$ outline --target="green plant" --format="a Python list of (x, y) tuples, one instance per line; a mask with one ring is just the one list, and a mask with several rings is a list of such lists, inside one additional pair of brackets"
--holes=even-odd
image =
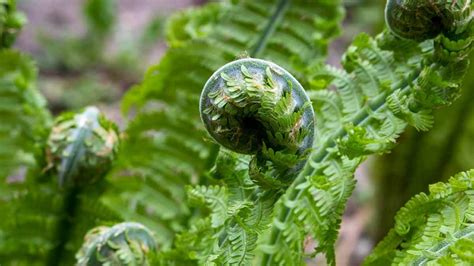
[[(17, 216), (14, 225), (0, 223), (0, 244), (0, 260), (13, 264), (44, 263), (51, 265), (70, 264), (74, 250), (79, 250), (80, 236), (90, 227), (120, 220), (141, 222), (139, 236), (118, 230), (122, 225), (92, 230), (77, 257), (81, 263), (96, 265), (111, 263), (142, 264), (146, 261), (165, 265), (222, 264), (298, 265), (319, 253), (324, 253), (329, 264), (336, 264), (334, 247), (346, 202), (355, 186), (354, 171), (368, 155), (388, 152), (395, 144), (397, 137), (410, 125), (419, 130), (428, 130), (433, 124), (432, 109), (451, 104), (459, 95), (459, 85), (467, 68), (472, 39), (471, 1), (389, 1), (386, 15), (404, 20), (403, 10), (422, 12), (413, 23), (422, 23), (426, 18), (437, 21), (428, 7), (436, 7), (441, 18), (452, 16), (453, 20), (440, 20), (442, 27), (434, 34), (413, 35), (413, 30), (389, 19), (390, 27), (399, 36), (412, 38), (404, 40), (385, 30), (374, 39), (363, 33), (355, 38), (342, 59), (343, 70), (324, 64), (328, 43), (338, 31), (342, 10), (340, 1), (249, 1), (243, 0), (209, 4), (199, 9), (184, 11), (170, 20), (168, 36), (170, 48), (158, 65), (149, 69), (143, 82), (132, 89), (124, 99), (124, 112), (134, 110), (136, 114), (124, 131), (120, 149), (114, 161), (118, 134), (110, 123), (99, 117), (97, 109), (89, 108), (80, 114), (59, 116), (48, 140), (39, 139), (40, 151), (48, 151), (45, 156), (37, 156), (37, 167), (31, 169), (26, 179), (18, 185), (27, 197), (34, 195), (46, 202), (53, 201), (48, 196), (57, 195), (57, 205), (50, 204), (52, 221), (42, 233), (25, 234), (24, 243), (12, 238), (22, 230), (45, 221), (34, 214), (31, 220)], [(453, 239), (443, 230), (441, 235), (454, 241), (452, 260), (469, 253), (455, 251), (470, 247), (469, 240), (455, 241), (471, 221), (470, 211), (452, 214), (453, 206), (468, 206), (471, 184), (463, 183), (471, 174), (463, 174), (447, 185), (436, 185), (432, 197), (423, 202), (414, 199), (409, 205), (414, 207), (440, 199), (442, 209), (428, 209), (426, 213), (441, 213), (448, 218), (437, 224), (448, 230)], [(410, 207), (396, 217), (404, 226), (414, 218), (417, 223), (412, 230), (396, 231), (406, 243), (417, 243), (420, 231), (433, 229), (411, 213), (420, 210)], [(23, 203), (27, 208), (24, 214), (33, 214), (33, 199), (16, 199), (18, 188), (7, 182), (1, 189), (10, 192), (0, 197), (7, 212), (12, 214)], [(390, 251), (393, 245), (383, 242), (368, 262)], [(304, 241), (309, 235), (317, 242), (316, 249), (307, 254), (304, 250)], [(160, 248), (157, 254), (144, 252), (155, 248), (154, 240)], [(229, 63), (240, 56), (265, 59), (242, 59)], [(29, 256), (14, 256), (26, 250), (30, 251)], [(41, 240), (32, 243), (33, 235)], [(81, 117), (89, 121), (80, 125)], [(112, 167), (105, 181), (103, 176)], [(404, 9), (394, 8), (403, 3)], [(433, 237), (429, 242), (437, 246)]]
[(152, 233), (145, 227), (137, 223), (132, 223), (128, 222), (115, 225), (112, 227), (107, 227), (101, 226), (93, 229), (87, 233), (83, 246), (80, 251), (76, 254), (77, 264), (81, 266), (90, 265), (112, 264), (113, 265), (148, 265), (147, 253), (155, 251), (157, 247)]
[[(383, 237), (393, 225), (393, 217), (398, 209), (409, 199), (416, 194), (427, 189), (429, 184), (445, 180), (445, 178), (465, 169), (472, 169), (474, 165), (474, 155), (470, 152), (473, 144), (474, 120), (474, 109), (471, 103), (474, 91), (470, 88), (474, 85), (474, 80), (471, 75), (466, 75), (463, 82), (462, 89), (463, 97), (445, 110), (441, 109), (434, 112), (435, 124), (432, 130), (428, 132), (418, 132), (414, 129), (408, 130), (401, 136), (402, 141), (391, 153), (380, 157), (373, 161), (372, 169), (376, 188), (376, 217), (372, 231), (377, 239)], [(472, 73), (474, 69), (472, 63), (469, 68), (468, 73)]]
[(26, 20), (25, 16), (21, 13), (16, 10), (16, 5), (14, 0), (1, 0), (0, 3), (0, 48), (6, 47), (10, 47), (15, 41), (16, 35), (21, 27), (25, 24)]
[(384, 240), (380, 242), (373, 252), (365, 261), (364, 265), (408, 265), (471, 265), (474, 261), (474, 195), (473, 191), (474, 179), (474, 170), (460, 173), (449, 179), (448, 183), (437, 183), (429, 186), (430, 194), (421, 193), (413, 197), (395, 216), (395, 226), (390, 231)]

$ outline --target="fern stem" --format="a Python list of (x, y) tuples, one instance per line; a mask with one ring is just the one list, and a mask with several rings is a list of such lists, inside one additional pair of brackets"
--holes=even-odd
[[(332, 136), (328, 137), (328, 141), (318, 148), (319, 150), (309, 161), (288, 189), (286, 193), (289, 201), (294, 201), (302, 196), (304, 189), (295, 189), (301, 184), (305, 182), (308, 176), (313, 176), (319, 173), (322, 169), (318, 169), (312, 166), (315, 164), (321, 164), (329, 159), (332, 154), (328, 149), (335, 147), (337, 139), (341, 139), (348, 134), (342, 127), (337, 133)], [(385, 108), (386, 106), (386, 98), (389, 92), (385, 92), (372, 101), (363, 109), (354, 115), (350, 122), (357, 126), (361, 126), (367, 123), (371, 117), (368, 114), (367, 108), (371, 110), (370, 112), (376, 112)], [(403, 88), (400, 92), (404, 95), (408, 93), (410, 89), (410, 83), (414, 82), (421, 73), (421, 69), (412, 72), (409, 78), (398, 83), (391, 88)], [(282, 230), (274, 226), (273, 225), (268, 245), (271, 246), (277, 242), (281, 236)], [(283, 224), (287, 223), (292, 214), (291, 209), (285, 206), (281, 212), (277, 219)], [(265, 253), (263, 256), (261, 265), (271, 265), (273, 255)]]
[(80, 189), (76, 186), (74, 186), (65, 192), (65, 196), (63, 208), (61, 212), (63, 215), (58, 223), (55, 234), (55, 239), (58, 239), (58, 242), (55, 248), (51, 250), (49, 256), (47, 265), (52, 266), (59, 266), (62, 260), (65, 255), (66, 244), (68, 243), (73, 228), (73, 224), (79, 204), (78, 196), (80, 195)]
[(280, 0), (276, 8), (264, 30), (263, 33), (251, 50), (249, 54), (250, 56), (255, 58), (259, 57), (261, 53), (265, 48), (269, 38), (273, 34), (276, 29), (278, 24), (284, 16), (286, 11), (290, 4), (290, 0)]
[[(470, 225), (464, 229), (456, 232), (457, 233), (453, 234), (453, 239), (457, 240), (462, 239), (468, 239), (474, 236), (474, 225)], [(456, 241), (448, 242), (450, 241), (443, 241), (434, 247), (427, 250), (429, 251), (440, 254), (444, 253), (444, 252), (452, 246)], [(430, 259), (425, 256), (423, 256), (417, 260), (413, 262), (413, 265), (425, 265), (429, 260)]]

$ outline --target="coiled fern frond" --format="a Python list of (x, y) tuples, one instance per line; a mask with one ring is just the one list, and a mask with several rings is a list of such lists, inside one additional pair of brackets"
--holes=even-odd
[[(176, 183), (201, 184), (187, 191), (189, 198), (204, 216), (195, 219), (178, 235), (173, 243), (160, 240), (174, 247), (170, 250), (163, 249), (162, 258), (166, 265), (182, 260), (188, 263), (245, 264), (257, 261), (263, 265), (298, 265), (304, 261), (303, 242), (309, 233), (318, 243), (315, 252), (325, 253), (329, 264), (335, 264), (334, 245), (345, 204), (355, 186), (354, 171), (368, 155), (388, 152), (408, 125), (427, 131), (433, 124), (432, 109), (449, 104), (459, 96), (459, 84), (468, 64), (466, 57), (471, 49), (470, 19), (458, 30), (439, 31), (440, 35), (420, 38), (401, 39), (387, 30), (374, 39), (363, 33), (355, 39), (342, 60), (343, 70), (323, 65), (318, 48), (324, 48), (326, 41), (316, 42), (307, 39), (322, 32), (330, 36), (326, 28), (305, 27), (307, 17), (316, 23), (333, 10), (338, 13), (338, 3), (322, 1), (316, 4), (303, 1), (282, 1), (276, 3), (241, 1), (231, 5), (209, 5), (196, 11), (189, 11), (172, 21), (171, 28), (178, 33), (169, 35), (172, 47), (158, 66), (150, 69), (143, 83), (129, 93), (124, 106), (140, 106), (138, 115), (128, 130), (127, 153), (138, 155), (133, 159), (122, 159), (121, 164), (128, 174), (140, 177), (154, 189), (137, 187), (137, 194), (122, 193), (120, 199), (133, 208), (128, 218), (137, 217), (164, 235), (176, 229), (180, 230), (187, 225), (165, 222), (173, 219), (185, 221), (190, 210), (185, 206), (177, 213), (177, 202), (185, 196)], [(222, 79), (230, 83), (224, 86), (228, 93), (205, 93), (210, 99), (202, 109), (213, 138), (229, 149), (243, 141), (244, 146), (261, 147), (256, 156), (266, 155), (266, 160), (257, 160), (247, 155), (234, 154), (245, 149), (231, 151), (217, 148), (210, 140), (203, 141), (203, 127), (196, 112), (200, 89), (215, 70), (233, 59), (246, 50), (248, 55), (272, 61), (294, 75), (307, 90), (315, 111), (315, 140), (306, 164), (294, 177), (275, 178), (283, 167), (273, 167), (272, 163), (288, 161), (288, 158), (269, 151), (266, 139), (263, 146), (253, 144), (270, 135), (286, 138), (285, 132), (267, 132), (259, 119), (250, 119), (249, 128), (265, 129), (250, 137), (239, 131), (239, 123), (246, 120), (255, 109), (240, 110), (240, 100), (245, 99), (238, 89), (265, 79), (265, 73), (250, 72), (245, 83), (239, 83), (249, 67), (232, 72), (230, 77), (216, 75), (209, 83)], [(235, 105), (243, 116), (238, 119), (225, 119), (222, 127), (219, 119), (235, 112)], [(173, 206), (173, 211), (159, 204), (164, 200)], [(228, 133), (229, 139), (222, 142), (218, 133)], [(266, 23), (254, 23), (263, 17), (271, 17)], [(111, 204), (118, 196), (103, 198)], [(297, 29), (304, 29), (318, 32), (311, 35)], [(158, 217), (159, 224), (144, 217)], [(262, 35), (254, 36), (255, 29), (262, 29)], [(284, 184), (275, 182), (286, 178), (291, 181)], [(256, 175), (255, 169), (263, 170), (264, 175)], [(215, 161), (214, 169), (206, 174)], [(283, 144), (275, 150), (286, 149)], [(234, 127), (225, 127), (225, 121)], [(326, 88), (334, 86), (336, 90)]]
[(78, 266), (121, 265), (150, 265), (148, 257), (150, 252), (156, 251), (157, 245), (154, 239), (153, 234), (149, 229), (138, 223), (128, 222), (124, 222), (111, 227), (103, 226), (97, 227), (89, 231), (85, 237), (85, 241), (81, 249), (76, 255)]
[(78, 114), (72, 113), (66, 113), (57, 118), (49, 136), (46, 148), (47, 166), (46, 171), (51, 170), (54, 174), (58, 176), (58, 182), (60, 186), (79, 186), (93, 183), (102, 177), (110, 168), (118, 149), (118, 130), (115, 124), (107, 120), (96, 107), (87, 107), (83, 112)]
[[(342, 63), (345, 70), (315, 65), (310, 70), (310, 77), (318, 82), (308, 84), (322, 85), (309, 92), (316, 115), (316, 135), (312, 153), (306, 165), (286, 190), (262, 189), (249, 183), (249, 174), (244, 171), (237, 176), (228, 169), (218, 166), (223, 161), (230, 163), (225, 151), (218, 157), (215, 176), (219, 178), (229, 176), (238, 179), (241, 184), (250, 184), (241, 188), (238, 199), (232, 199), (232, 193), (214, 194), (210, 191), (201, 189), (203, 197), (222, 204), (218, 210), (227, 209), (226, 223), (210, 224), (215, 234), (206, 248), (200, 250), (201, 255), (196, 257), (202, 263), (219, 263), (251, 261), (254, 256), (250, 250), (257, 249), (261, 252), (256, 258), (263, 265), (299, 265), (303, 259), (303, 241), (309, 233), (317, 242), (316, 252), (325, 253), (329, 264), (335, 264), (334, 245), (345, 204), (355, 185), (353, 174), (357, 166), (370, 154), (387, 152), (395, 143), (397, 137), (409, 124), (420, 130), (427, 130), (433, 125), (432, 108), (450, 104), (459, 94), (459, 84), (468, 64), (466, 57), (470, 51), (472, 39), (469, 27), (465, 27), (454, 35), (441, 35), (435, 39), (421, 42), (416, 38), (412, 40), (402, 40), (387, 31), (373, 39), (364, 34), (357, 37), (345, 55)], [(269, 230), (260, 231), (255, 228), (268, 228), (262, 218), (256, 223), (248, 219), (257, 210), (275, 214)], [(234, 257), (226, 254), (225, 250), (238, 250), (242, 247), (250, 247), (246, 254)], [(217, 95), (214, 99), (215, 104), (225, 103), (228, 99)], [(223, 217), (223, 211), (211, 212), (211, 217)], [(329, 85), (335, 85), (338, 90), (320, 90)], [(222, 186), (229, 188), (233, 186), (225, 183), (230, 180), (224, 178)], [(270, 206), (270, 208), (248, 208), (249, 204), (255, 206)], [(253, 73), (253, 77), (258, 79), (259, 73)], [(217, 126), (214, 130), (218, 132), (223, 128)], [(238, 163), (239, 159), (234, 159), (234, 168)], [(229, 80), (239, 79), (232, 75)], [(263, 233), (265, 237), (255, 240)], [(241, 113), (251, 112), (249, 108)], [(245, 161), (246, 157), (236, 156)]]
[(447, 182), (430, 185), (429, 194), (421, 193), (411, 199), (400, 209), (395, 217), (395, 225), (384, 239), (365, 260), (364, 265), (473, 265), (474, 259), (474, 170), (455, 175)]
[(4, 182), (1, 187), (2, 193), (0, 197), (0, 212), (9, 218), (0, 220), (0, 261), (13, 265), (56, 265), (71, 264), (85, 232), (94, 226), (109, 222), (115, 222), (119, 220), (116, 215), (97, 201), (105, 186), (103, 178), (110, 167), (118, 146), (118, 139), (115, 125), (109, 121), (94, 107), (88, 107), (84, 112), (76, 113), (67, 113), (57, 118), (52, 127), (49, 138), (45, 138), (46, 145), (41, 148), (42, 156), (38, 156), (40, 164), (30, 169), (27, 175), (22, 179)]
[[(338, 33), (342, 14), (340, 1), (308, 1), (304, 0), (286, 1), (252, 1), (242, 0), (208, 4), (203, 7), (182, 12), (173, 17), (168, 24), (168, 43), (170, 47), (159, 64), (149, 69), (142, 83), (136, 86), (127, 94), (123, 103), (125, 111), (132, 111), (137, 108), (137, 114), (131, 121), (125, 133), (125, 140), (120, 153), (118, 165), (109, 179), (117, 186), (101, 199), (112, 208), (119, 208), (124, 218), (141, 222), (156, 232), (159, 243), (168, 247), (172, 245), (175, 232), (184, 230), (188, 225), (188, 219), (192, 212), (186, 203), (185, 186), (208, 183), (207, 172), (212, 168), (219, 149), (207, 136), (199, 115), (199, 98), (203, 85), (213, 72), (226, 63), (248, 55), (270, 60), (284, 67), (303, 83), (307, 83), (305, 76), (306, 66), (325, 60), (328, 42)], [(129, 206), (125, 211), (123, 206)]]

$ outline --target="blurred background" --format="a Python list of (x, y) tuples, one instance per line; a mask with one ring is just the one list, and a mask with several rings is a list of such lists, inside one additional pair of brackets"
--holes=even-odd
[[(49, 108), (56, 114), (65, 110), (76, 110), (88, 105), (96, 105), (120, 125), (124, 123), (121, 118), (119, 101), (124, 93), (134, 84), (139, 83), (148, 67), (158, 63), (166, 48), (165, 37), (165, 23), (168, 16), (182, 9), (204, 4), (206, 0), (109, 0), (99, 1), (77, 0), (20, 0), (19, 9), (25, 13), (29, 21), (19, 37), (16, 47), (32, 55), (39, 67), (39, 88), (48, 100)], [(470, 147), (474, 147), (474, 107), (470, 102), (474, 95), (474, 90), (467, 89), (474, 85), (474, 79), (467, 75), (464, 87), (465, 96), (453, 106), (437, 115), (435, 128), (427, 134), (410, 130), (401, 137), (402, 143), (390, 154), (372, 158), (357, 171), (358, 186), (347, 207), (338, 244), (338, 265), (358, 265), (374, 245), (392, 225), (395, 212), (414, 194), (427, 190), (428, 184), (442, 180), (459, 171), (474, 168), (474, 156)], [(383, 12), (385, 1), (375, 0), (346, 0), (346, 16), (342, 35), (332, 44), (328, 64), (337, 65), (350, 42), (357, 33), (364, 32), (374, 34), (382, 30), (384, 25)], [(307, 248), (311, 249), (312, 243), (308, 239)]]

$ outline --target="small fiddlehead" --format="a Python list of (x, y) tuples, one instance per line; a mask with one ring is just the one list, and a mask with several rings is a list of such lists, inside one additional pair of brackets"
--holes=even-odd
[(50, 253), (48, 265), (59, 265), (65, 254), (65, 247), (69, 241), (69, 235), (73, 230), (80, 208), (84, 192), (87, 191), (88, 195), (93, 195), (95, 187), (88, 186), (102, 179), (109, 170), (117, 152), (119, 143), (118, 130), (115, 124), (105, 118), (96, 107), (88, 107), (80, 113), (65, 113), (57, 118), (51, 130), (45, 150), (47, 165), (45, 169), (46, 176), (55, 176), (63, 195), (62, 204), (62, 216), (57, 225), (55, 235), (58, 240), (56, 246)]
[(215, 72), (205, 85), (201, 97), (200, 104), (201, 118), (211, 136), (222, 146), (238, 153), (255, 155), (251, 161), (250, 174), (257, 180), (262, 180), (264, 172), (273, 171), (272, 177), (277, 175), (277, 179), (287, 178), (301, 168), (305, 157), (313, 143), (314, 133), (314, 112), (305, 91), (296, 79), (284, 69), (270, 62), (257, 59), (248, 58), (238, 60), (225, 65)]
[(457, 35), (467, 30), (471, 19), (470, 0), (454, 0), (449, 1), (443, 0), (388, 0), (386, 7), (386, 21), (387, 25), (392, 32), (399, 37), (420, 41), (432, 39), (441, 34), (448, 36)]
[(121, 265), (149, 265), (149, 261), (148, 256), (158, 248), (152, 232), (147, 228), (139, 223), (129, 222), (124, 222), (111, 227), (101, 226), (95, 228), (89, 231), (86, 235), (84, 244), (76, 255), (77, 262), (77, 266)]
[(46, 156), (48, 163), (47, 170), (56, 173), (58, 177), (58, 182), (60, 186), (89, 184), (104, 176), (109, 169), (118, 149), (118, 145), (119, 141), (117, 127), (103, 116), (96, 107), (88, 107), (81, 113), (66, 113), (57, 118), (48, 139), (46, 151)]

